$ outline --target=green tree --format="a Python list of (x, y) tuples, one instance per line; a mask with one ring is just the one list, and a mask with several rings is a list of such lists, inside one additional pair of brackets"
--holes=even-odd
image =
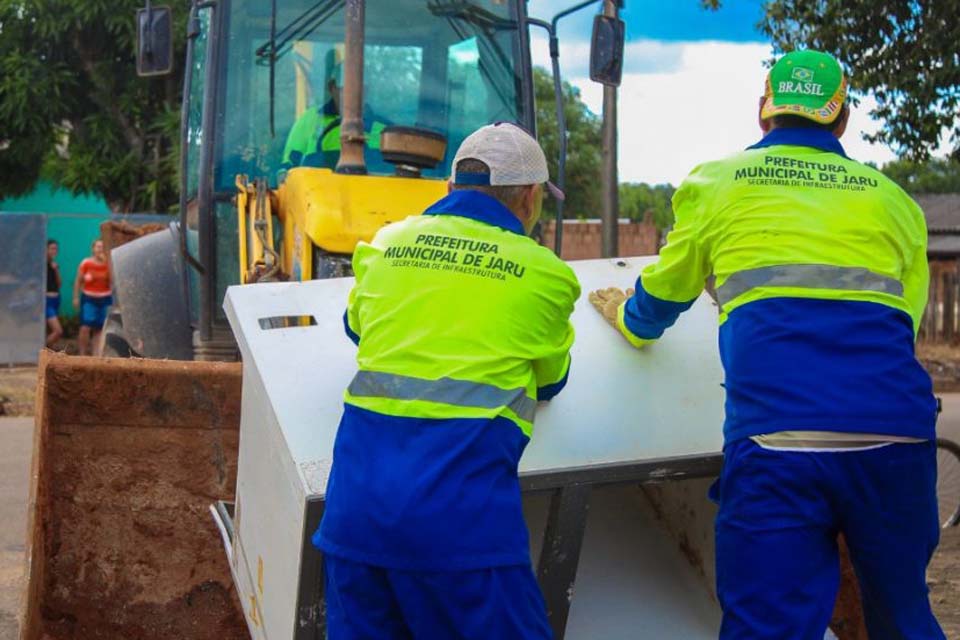
[[(877, 2), (854, 2), (847, 0), (767, 0), (764, 5), (765, 16), (759, 26), (771, 39), (778, 53), (806, 46), (834, 54), (850, 72), (851, 87), (856, 93), (873, 95), (878, 106), (869, 113), (885, 125), (867, 140), (889, 144), (901, 155), (924, 161), (939, 145), (946, 129), (954, 158), (960, 160), (960, 59), (957, 52), (960, 39), (960, 0), (888, 0)], [(705, 6), (716, 8), (723, 0), (702, 0)]]
[(960, 162), (946, 159), (933, 159), (923, 162), (917, 162), (906, 158), (888, 163), (881, 168), (882, 173), (899, 184), (903, 188), (910, 193), (914, 194), (935, 193), (960, 193)]
[(675, 188), (670, 184), (651, 185), (643, 183), (620, 183), (619, 188), (619, 197), (621, 217), (626, 217), (634, 221), (643, 221), (649, 213), (654, 223), (659, 230), (663, 230), (671, 226), (674, 220), (671, 201)]
[[(601, 128), (601, 118), (592, 113), (581, 99), (579, 90), (565, 81), (562, 86), (564, 113), (568, 133), (565, 190), (567, 196), (563, 214), (568, 218), (584, 217), (595, 218), (600, 216)], [(543, 68), (534, 68), (534, 83), (538, 136), (547, 158), (551, 175), (556, 177), (559, 148), (559, 140), (552, 75)], [(545, 216), (554, 211), (554, 204), (548, 200), (545, 204)]]
[[(135, 71), (135, 13), (142, 0), (0, 0), (0, 198), (27, 193), (41, 176), (75, 192), (100, 192), (115, 211), (167, 210), (178, 200), (177, 144), (181, 77), (179, 73), (157, 78), (137, 78)], [(174, 2), (175, 69), (181, 68), (186, 16), (185, 2)]]

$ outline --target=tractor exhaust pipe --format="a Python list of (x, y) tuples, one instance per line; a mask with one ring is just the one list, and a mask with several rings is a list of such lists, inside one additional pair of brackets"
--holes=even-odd
[(343, 93), (341, 101), (341, 145), (340, 154), (336, 169), (337, 173), (358, 174), (366, 174), (364, 151), (365, 147), (365, 136), (363, 120), (363, 91), (365, 0), (347, 0), (345, 18), (345, 46), (343, 66)]

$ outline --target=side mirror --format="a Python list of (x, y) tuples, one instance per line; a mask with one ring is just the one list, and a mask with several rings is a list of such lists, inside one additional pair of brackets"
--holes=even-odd
[(137, 11), (137, 76), (152, 76), (165, 75), (171, 73), (173, 69), (172, 9), (168, 6), (151, 7), (148, 0), (146, 8)]
[(622, 74), (625, 28), (624, 22), (618, 18), (601, 15), (597, 15), (594, 20), (591, 45), (590, 66), (590, 80), (609, 86), (620, 86)]

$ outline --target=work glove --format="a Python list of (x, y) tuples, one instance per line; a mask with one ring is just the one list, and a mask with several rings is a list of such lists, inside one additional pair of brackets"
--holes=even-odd
[(588, 296), (588, 300), (591, 304), (604, 318), (610, 325), (619, 331), (617, 324), (618, 309), (627, 299), (633, 295), (634, 291), (631, 287), (625, 291), (615, 287), (609, 287), (604, 289), (599, 289), (591, 292)]

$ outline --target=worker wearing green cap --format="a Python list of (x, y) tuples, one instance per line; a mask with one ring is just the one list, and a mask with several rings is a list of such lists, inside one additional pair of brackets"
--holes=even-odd
[(814, 51), (797, 51), (784, 55), (769, 71), (758, 114), (763, 138), (744, 152), (696, 167), (672, 198), (676, 221), (657, 262), (643, 270), (630, 297), (615, 288), (594, 292), (589, 299), (635, 348), (653, 343), (699, 297), (708, 278), (714, 279), (720, 326), (719, 346), (725, 373), (724, 467), (710, 494), (719, 505), (716, 527), (717, 592), (723, 610), (722, 639), (819, 640), (825, 636), (839, 585), (838, 533), (845, 535), (860, 586), (870, 639), (944, 639), (929, 604), (924, 572), (938, 541), (935, 439), (936, 404), (928, 374), (914, 356), (914, 341), (927, 299), (926, 225), (920, 208), (906, 193), (876, 170), (848, 158), (839, 140), (848, 125), (847, 81), (833, 56)]

